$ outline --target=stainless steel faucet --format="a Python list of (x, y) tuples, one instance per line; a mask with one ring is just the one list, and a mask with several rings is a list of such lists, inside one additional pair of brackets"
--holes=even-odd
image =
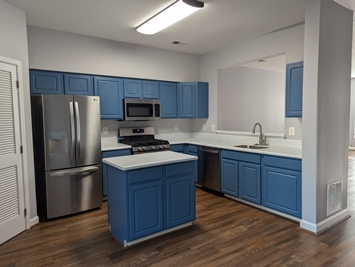
[(262, 127), (260, 123), (256, 123), (253, 128), (252, 131), (253, 134), (255, 134), (255, 129), (258, 124), (260, 128), (259, 142), (259, 145), (265, 145), (266, 139), (267, 138), (263, 135), (262, 131)]

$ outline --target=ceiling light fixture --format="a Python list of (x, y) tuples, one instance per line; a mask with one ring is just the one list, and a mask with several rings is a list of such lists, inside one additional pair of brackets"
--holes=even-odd
[(140, 33), (150, 35), (152, 35), (166, 28), (188, 16), (204, 7), (204, 3), (194, 0), (178, 0), (139, 26), (135, 29)]

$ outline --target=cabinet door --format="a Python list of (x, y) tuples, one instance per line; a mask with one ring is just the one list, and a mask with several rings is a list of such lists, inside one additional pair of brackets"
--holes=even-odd
[(71, 74), (64, 74), (64, 88), (65, 94), (76, 95), (93, 95), (93, 77), (89, 75)]
[(148, 99), (159, 99), (159, 82), (153, 81), (143, 81), (143, 98)]
[(177, 83), (160, 82), (160, 90), (161, 110), (161, 118), (177, 118), (178, 115), (177, 110)]
[(222, 158), (221, 163), (221, 180), (222, 192), (233, 196), (238, 197), (238, 162), (233, 160), (230, 160)]
[[(131, 150), (129, 149), (125, 149), (123, 150), (116, 150), (112, 151), (102, 152), (102, 158), (116, 157), (119, 156), (129, 155), (131, 154)], [(102, 194), (103, 196), (107, 196), (108, 188), (107, 189), (108, 179), (107, 164), (103, 164), (102, 169), (102, 182), (103, 188), (102, 186), (103, 191)]]
[(170, 145), (170, 149), (171, 151), (180, 152), (184, 152), (184, 145), (182, 144), (179, 144), (175, 145)]
[(180, 176), (182, 177), (171, 178), (166, 180), (166, 228), (170, 228), (175, 226), (195, 220), (195, 199), (194, 176), (192, 175)]
[(302, 213), (301, 210), (301, 173), (299, 172), (288, 170), (264, 166), (263, 169), (262, 192), (262, 204), (267, 207), (293, 216), (301, 218)]
[(243, 199), (257, 204), (261, 204), (261, 166), (259, 165), (249, 163), (241, 162), (239, 164), (239, 197)]
[(101, 119), (111, 119), (122, 120), (124, 119), (123, 110), (123, 80), (116, 78), (98, 77), (94, 77), (94, 91), (95, 95), (100, 96), (100, 107)]
[(142, 90), (143, 84), (141, 80), (128, 79), (124, 79), (124, 97), (127, 98), (142, 98)]
[(206, 82), (197, 82), (196, 85), (197, 86), (196, 91), (196, 106), (197, 104), (196, 111), (196, 118), (208, 118), (209, 114), (209, 108), (208, 110), (209, 104), (209, 98), (208, 83)]
[(297, 62), (295, 63), (287, 64), (286, 69), (286, 117), (302, 117), (302, 107), (303, 85), (303, 62)]
[(179, 101), (178, 99), (179, 107), (179, 117), (182, 118), (192, 118), (196, 117), (196, 99), (195, 88), (196, 84), (194, 83), (179, 83), (178, 85), (178, 89)]
[(162, 181), (156, 181), (147, 183), (134, 185), (129, 187), (129, 224), (130, 228), (129, 233), (129, 241), (143, 237), (163, 230), (163, 215), (162, 192), (163, 187), (162, 185)]
[(63, 76), (62, 74), (57, 72), (43, 71), (30, 70), (30, 93), (33, 94), (63, 94)]

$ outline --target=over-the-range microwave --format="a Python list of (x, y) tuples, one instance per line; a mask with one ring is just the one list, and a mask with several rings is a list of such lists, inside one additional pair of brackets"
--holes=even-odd
[(150, 99), (149, 99), (124, 98), (124, 108), (125, 120), (129, 121), (130, 120), (157, 120), (161, 118), (160, 113), (161, 115), (161, 107), (160, 100)]

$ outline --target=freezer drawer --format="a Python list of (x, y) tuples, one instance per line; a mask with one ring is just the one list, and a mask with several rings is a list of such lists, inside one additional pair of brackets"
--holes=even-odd
[(67, 169), (56, 171), (46, 172), (46, 190), (47, 212), (47, 219), (49, 219), (67, 215), (100, 207), (102, 202), (102, 186), (101, 165), (95, 165), (93, 166)]

